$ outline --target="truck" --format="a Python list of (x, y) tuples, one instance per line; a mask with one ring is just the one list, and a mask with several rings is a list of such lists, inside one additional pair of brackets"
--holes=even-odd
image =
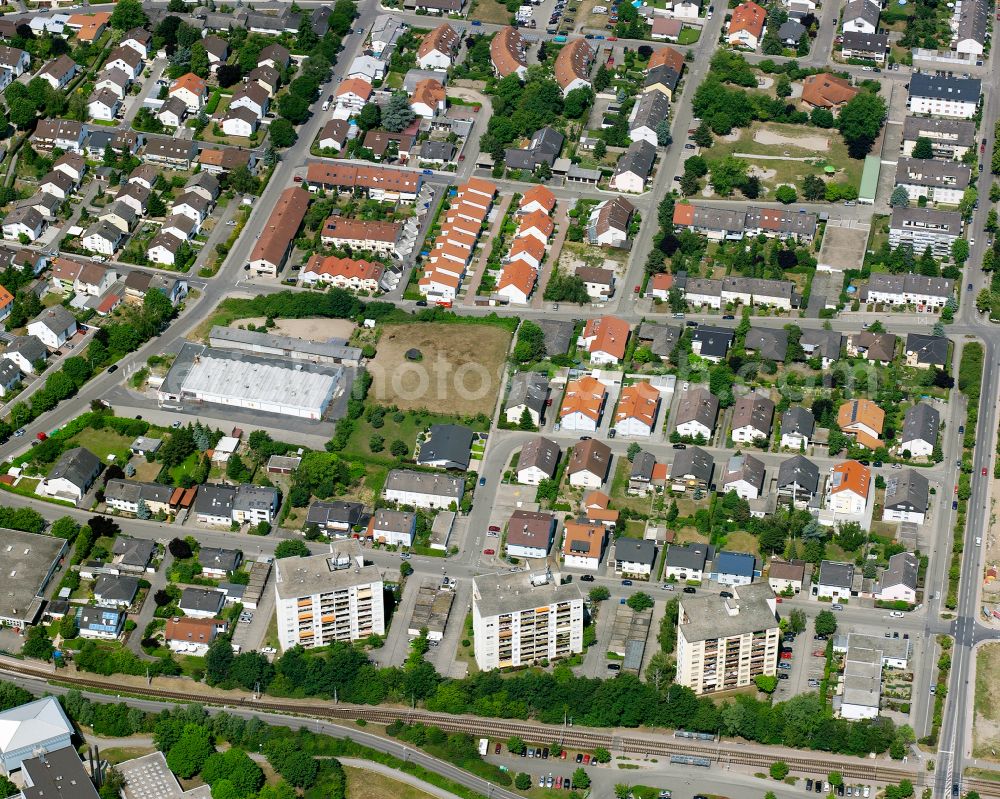
[(489, 740), (486, 738), (480, 738), (478, 746), (480, 756), (484, 758), (486, 757), (488, 750)]

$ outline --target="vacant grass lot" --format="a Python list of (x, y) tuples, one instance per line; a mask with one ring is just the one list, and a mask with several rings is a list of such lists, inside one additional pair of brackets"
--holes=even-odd
[[(441, 323), (413, 323), (386, 326), (379, 341), (378, 352), (368, 368), (374, 380), (368, 398), (377, 404), (409, 410), (445, 411), (456, 416), (470, 416), (482, 413), (492, 417), (502, 380), (504, 365), (511, 337), (508, 331), (497, 326)], [(405, 354), (416, 349), (418, 360), (408, 360)]]
[(72, 445), (86, 448), (99, 458), (104, 463), (108, 463), (108, 454), (114, 454), (116, 462), (121, 463), (128, 460), (130, 453), (130, 446), (133, 440), (107, 428), (98, 430), (90, 428), (85, 428), (71, 438)]
[(505, 25), (509, 24), (511, 20), (511, 12), (507, 10), (506, 5), (496, 0), (475, 0), (469, 10), (468, 19), (475, 20), (485, 23), (489, 23)]
[(996, 675), (1000, 669), (1000, 644), (985, 644), (978, 650), (976, 665), (975, 707), (973, 727), (973, 756), (983, 758), (995, 758), (992, 752), (1000, 746), (1000, 683), (996, 679)]
[(352, 799), (430, 799), (430, 795), (411, 785), (392, 779), (387, 776), (360, 768), (350, 767), (343, 767), (347, 777), (347, 788), (346, 795)]
[[(800, 186), (806, 175), (818, 175), (836, 183), (848, 183), (859, 187), (863, 168), (863, 160), (850, 159), (845, 144), (836, 130), (825, 131), (819, 128), (787, 124), (755, 122), (750, 128), (740, 130), (740, 137), (733, 142), (717, 138), (712, 146), (701, 153), (708, 162), (723, 158), (728, 155), (736, 155), (758, 169), (762, 175), (761, 181), (771, 194), (780, 185)], [(828, 149), (819, 151), (804, 143), (800, 146), (790, 141), (780, 144), (765, 144), (754, 140), (755, 133), (763, 129), (789, 139), (814, 139), (821, 137), (828, 139)], [(827, 176), (823, 170), (828, 164), (838, 170), (833, 176)], [(754, 159), (754, 155), (773, 156), (769, 158)], [(807, 157), (809, 161), (793, 160)]]

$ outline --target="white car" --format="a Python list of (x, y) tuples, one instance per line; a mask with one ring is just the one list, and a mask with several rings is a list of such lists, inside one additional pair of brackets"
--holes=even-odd
[(894, 611), (890, 613), (890, 617), (895, 618), (902, 618), (905, 614), (901, 611)]
[(277, 650), (275, 648), (271, 647), (265, 647), (260, 651), (264, 654), (275, 654)]

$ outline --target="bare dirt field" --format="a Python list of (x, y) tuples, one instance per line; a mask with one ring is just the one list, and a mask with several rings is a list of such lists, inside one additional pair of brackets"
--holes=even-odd
[(818, 260), (820, 264), (838, 271), (860, 268), (864, 259), (869, 233), (867, 227), (846, 227), (829, 224), (826, 228)]
[(756, 130), (753, 136), (755, 142), (766, 145), (794, 146), (811, 150), (826, 152), (830, 147), (829, 137), (817, 135), (807, 135), (799, 137), (787, 136), (765, 127)]
[(976, 663), (975, 709), (973, 727), (973, 756), (990, 758), (993, 750), (1000, 748), (1000, 683), (994, 678), (1000, 668), (1000, 644), (984, 644), (978, 651)]
[[(497, 326), (439, 323), (414, 323), (385, 326), (379, 341), (377, 355), (368, 365), (373, 380), (369, 396), (382, 405), (394, 405), (403, 410), (425, 409), (433, 412), (459, 415), (492, 414), (502, 381), (504, 364), (511, 337), (509, 332)], [(412, 349), (418, 352), (417, 360), (410, 360), (405, 355)]]
[[(284, 335), (314, 341), (327, 341), (333, 338), (349, 339), (355, 328), (355, 324), (349, 320), (339, 319), (313, 318), (304, 318), (300, 319), (281, 319), (275, 320), (275, 327), (269, 331), (277, 335)], [(245, 327), (249, 324), (261, 327), (266, 321), (263, 317), (234, 320), (229, 327)]]

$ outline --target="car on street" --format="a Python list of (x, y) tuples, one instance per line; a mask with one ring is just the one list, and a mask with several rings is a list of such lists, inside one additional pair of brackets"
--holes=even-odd
[(583, 754), (579, 752), (576, 756), (575, 762), (578, 764), (582, 763), (583, 759)]
[(682, 450), (687, 448), (687, 445), (683, 443), (675, 443), (672, 448), (676, 450)]
[(173, 429), (178, 429), (180, 428), (182, 424), (180, 420), (175, 420), (171, 425), (172, 430)]
[(778, 680), (787, 680), (791, 677), (786, 673), (782, 672), (777, 675)]
[(591, 761), (591, 756), (589, 753), (585, 753), (583, 761), (584, 765), (589, 765)]
[(987, 474), (987, 470), (986, 467), (983, 467), (981, 471), (981, 474), (984, 478)]
[(785, 660), (789, 660), (793, 658), (793, 653), (789, 650), (784, 650), (780, 652), (780, 659)]
[(501, 529), (498, 525), (490, 525), (488, 529), (491, 532), (495, 533), (499, 533)]
[(483, 550), (483, 554), (486, 555), (491, 556), (496, 554), (496, 553), (495, 549), (489, 548)]
[(580, 581), (591, 582), (595, 580), (595, 579), (593, 575), (585, 574), (580, 577)]
[(119, 367), (115, 364), (113, 364), (107, 369), (107, 373), (113, 373), (117, 371)]
[(901, 611), (894, 611), (890, 613), (890, 617), (895, 618), (903, 618), (905, 614)]
[(622, 586), (632, 586), (634, 582), (630, 579), (624, 579), (620, 582)]
[(694, 587), (690, 586), (686, 586), (682, 589), (684, 593), (692, 594), (696, 594), (696, 589)]
[(695, 145), (691, 143), (687, 143), (684, 145), (684, 149), (691, 150), (697, 149)]
[(814, 650), (812, 653), (813, 656), (818, 657), (825, 657), (826, 655), (825, 651), (823, 650)]
[(497, 754), (501, 754), (502, 744), (498, 742), (495, 746), (494, 753)]
[(669, 583), (665, 583), (662, 585), (662, 589), (666, 591), (672, 591), (674, 590), (674, 586)]
[(843, 610), (843, 605), (839, 603), (833, 603), (831, 606), (832, 610), (836, 611), (840, 611)]
[(792, 666), (790, 663), (785, 663), (783, 662), (778, 664), (778, 668), (784, 670), (791, 670)]
[(824, 641), (828, 640), (828, 636), (824, 634), (818, 634), (814, 635), (814, 640), (819, 641)]
[(606, 668), (610, 671), (620, 671), (621, 665), (617, 663), (608, 663)]
[(14, 437), (21, 437), (25, 435), (25, 428), (21, 428), (14, 432)]
[(952, 503), (952, 508), (953, 510), (957, 510), (958, 506), (958, 504), (957, 500), (953, 500)]

